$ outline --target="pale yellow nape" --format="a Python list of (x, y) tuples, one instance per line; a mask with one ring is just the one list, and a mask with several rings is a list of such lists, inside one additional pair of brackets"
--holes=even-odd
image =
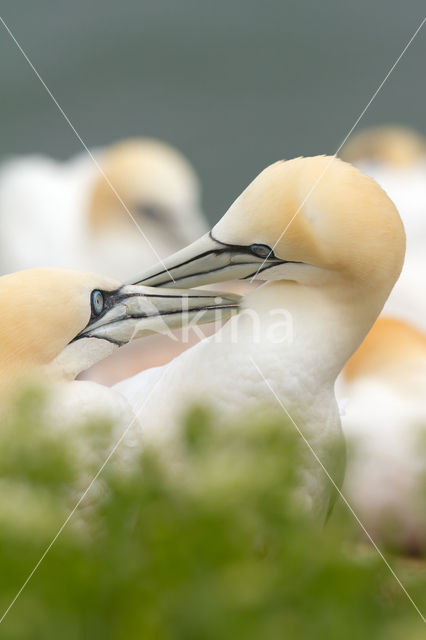
[(191, 165), (179, 151), (165, 143), (154, 139), (136, 138), (122, 141), (110, 146), (101, 156), (99, 161), (107, 180), (100, 174), (93, 188), (89, 205), (89, 226), (94, 230), (108, 226), (124, 226), (129, 224), (128, 216), (123, 215), (122, 205), (110, 185), (110, 183), (133, 215), (134, 209), (139, 203), (155, 204), (170, 208), (181, 202), (187, 207), (196, 206), (200, 192), (199, 181)]
[(378, 318), (361, 345), (348, 361), (344, 369), (345, 377), (350, 381), (363, 376), (376, 375), (386, 378), (405, 374), (405, 367), (415, 365), (416, 362), (423, 362), (424, 367), (426, 363), (426, 336), (420, 331), (403, 321), (395, 318), (382, 316)]
[(379, 289), (388, 293), (401, 272), (405, 251), (405, 232), (395, 205), (376, 182), (351, 165), (334, 157), (318, 156), (277, 162), (260, 173), (231, 206), (225, 215), (213, 229), (213, 235), (218, 241), (246, 245), (256, 242), (272, 246), (277, 257), (286, 260), (307, 263), (336, 273), (348, 284), (359, 286), (365, 292)]
[(0, 280), (0, 295), (1, 303), (0, 326), (0, 385), (4, 385), (21, 376), (26, 376), (39, 367), (49, 364), (80, 331), (87, 325), (91, 315), (90, 293), (94, 289), (114, 290), (120, 286), (117, 282), (89, 273), (65, 269), (37, 268), (2, 276)]
[(426, 141), (417, 131), (402, 126), (388, 125), (368, 128), (352, 136), (342, 149), (340, 154), (343, 159), (350, 162), (373, 161), (397, 167), (408, 167), (416, 162), (426, 154)]

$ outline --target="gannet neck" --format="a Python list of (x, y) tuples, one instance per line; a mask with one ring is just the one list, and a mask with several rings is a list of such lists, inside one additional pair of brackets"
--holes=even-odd
[(358, 347), (380, 311), (374, 296), (361, 305), (358, 296), (349, 297), (346, 291), (342, 292), (335, 286), (325, 287), (309, 286), (289, 281), (269, 282), (247, 294), (243, 300), (241, 316), (229, 322), (239, 323), (243, 321), (245, 311), (253, 315), (253, 324), (258, 317), (260, 330), (260, 337), (264, 349), (272, 351), (277, 348), (277, 344), (288, 345), (285, 349), (285, 360), (291, 374), (291, 363), (295, 361), (295, 372), (299, 369), (301, 359), (305, 370), (314, 371), (319, 384), (332, 384), (348, 359)]
[(72, 381), (81, 373), (85, 371), (101, 360), (105, 359), (120, 347), (118, 345), (107, 341), (94, 338), (85, 338), (70, 343), (49, 363), (43, 368), (43, 372), (49, 379), (60, 379), (66, 381)]

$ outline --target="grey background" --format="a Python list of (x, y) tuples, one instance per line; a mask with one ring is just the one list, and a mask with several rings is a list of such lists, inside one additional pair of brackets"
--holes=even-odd
[[(89, 1), (3, 0), (1, 14), (88, 146), (99, 146), (128, 135), (151, 135), (165, 139), (180, 148), (192, 160), (204, 184), (204, 204), (211, 221), (219, 218), (232, 200), (258, 171), (277, 158), (334, 152), (426, 13), (424, 0), (341, 1), (201, 0)], [(0, 24), (0, 154), (43, 152), (62, 159), (82, 150), (75, 137), (8, 34)], [(362, 126), (385, 122), (407, 123), (425, 132), (426, 106), (426, 27), (412, 45), (362, 121)]]

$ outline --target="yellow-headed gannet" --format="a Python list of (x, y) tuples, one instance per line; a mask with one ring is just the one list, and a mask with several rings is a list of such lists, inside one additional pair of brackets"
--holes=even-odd
[(353, 448), (348, 460), (345, 492), (370, 534), (374, 537), (406, 552), (418, 553), (426, 550), (426, 335), (401, 321), (382, 316), (378, 319), (362, 344), (345, 366), (342, 392), (346, 398), (346, 406), (342, 421), (344, 433), (352, 442)]
[(177, 150), (160, 141), (148, 139), (129, 139), (93, 152), (101, 172), (88, 154), (84, 153), (66, 162), (57, 162), (44, 156), (32, 156), (11, 160), (3, 165), (0, 172), (0, 274), (41, 266), (64, 267), (98, 272), (120, 279), (128, 278), (142, 263), (146, 267), (191, 241), (207, 230), (200, 203), (200, 186), (192, 166)]
[(18, 272), (0, 278), (0, 298), (3, 304), (0, 319), (0, 395), (2, 407), (7, 407), (16, 387), (28, 381), (45, 381), (52, 396), (49, 400), (57, 420), (61, 423), (73, 424), (96, 416), (110, 418), (124, 426), (130, 422), (133, 414), (126, 400), (115, 391), (92, 382), (72, 381), (79, 373), (132, 339), (178, 327), (190, 321), (208, 322), (221, 316), (227, 317), (238, 308), (238, 296), (230, 294), (221, 295), (212, 291), (160, 291), (142, 286), (121, 285), (115, 281), (89, 273), (62, 269), (42, 268)]
[[(379, 186), (352, 166), (337, 159), (321, 156), (274, 163), (263, 171), (243, 192), (209, 233), (164, 261), (175, 283), (160, 264), (134, 280), (152, 286), (191, 286), (238, 278), (249, 279), (256, 277), (267, 282), (244, 297), (241, 316), (228, 322), (218, 333), (195, 346), (161, 369), (142, 373), (115, 386), (136, 407), (156, 380), (163, 376), (143, 410), (143, 428), (147, 438), (166, 439), (190, 400), (214, 406), (219, 416), (252, 415), (256, 410), (279, 408), (275, 393), (308, 439), (325, 466), (338, 482), (343, 470), (342, 438), (339, 414), (334, 393), (334, 383), (345, 362), (359, 345), (380, 312), (401, 270), (405, 247), (404, 229), (395, 206)], [(307, 497), (316, 511), (323, 517), (332, 503), (333, 491), (321, 468), (308, 451), (306, 470)]]

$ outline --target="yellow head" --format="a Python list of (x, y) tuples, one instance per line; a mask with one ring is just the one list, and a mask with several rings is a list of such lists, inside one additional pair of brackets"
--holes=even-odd
[[(191, 165), (177, 150), (162, 142), (151, 139), (128, 139), (110, 146), (100, 158), (100, 164), (108, 180), (100, 175), (94, 185), (89, 206), (89, 225), (94, 234), (106, 228), (121, 229), (129, 227), (134, 231), (133, 225), (114, 191), (118, 194), (141, 227), (160, 227), (165, 234), (182, 235), (183, 242), (192, 240), (189, 230), (185, 235), (185, 224), (195, 226), (195, 236), (204, 231), (200, 209), (200, 189), (199, 182)], [(108, 182), (112, 184), (113, 190)]]
[(119, 288), (120, 284), (85, 272), (60, 269), (37, 268), (14, 273), (0, 278), (0, 297), (2, 301), (2, 311), (0, 317), (0, 341), (2, 346), (0, 358), (0, 370), (2, 374), (20, 369), (27, 369), (49, 364), (89, 322), (91, 315), (91, 292), (98, 289), (111, 291)]
[(192, 286), (236, 278), (249, 279), (255, 277), (264, 280), (289, 280), (308, 286), (333, 286), (344, 295), (356, 296), (369, 294), (370, 299), (375, 298), (375, 307), (379, 308), (383, 305), (401, 270), (405, 251), (405, 234), (398, 212), (390, 199), (377, 183), (349, 164), (333, 157), (319, 156), (275, 163), (267, 168), (245, 189), (210, 233), (183, 250), (165, 260), (168, 273), (162, 267), (153, 268), (135, 281), (153, 286), (171, 285), (169, 273), (175, 280), (175, 286)]
[(195, 317), (198, 323), (213, 321), (217, 313), (226, 317), (238, 308), (238, 297), (231, 294), (221, 295), (213, 291), (153, 291), (147, 287), (121, 285), (116, 281), (85, 272), (64, 269), (36, 268), (0, 277), (0, 298), (2, 302), (2, 310), (0, 316), (0, 386), (5, 386), (16, 378), (33, 374), (35, 370), (49, 366), (51, 373), (70, 379), (130, 340), (155, 332), (164, 332), (169, 328), (177, 328)]
[(389, 292), (401, 271), (405, 250), (405, 235), (399, 215), (393, 203), (375, 181), (365, 175), (351, 165), (330, 157), (320, 156), (309, 158), (298, 158), (285, 162), (278, 162), (268, 167), (247, 187), (212, 231), (213, 237), (221, 242), (250, 246), (255, 243), (263, 244), (271, 249), (277, 259), (301, 264), (299, 268), (284, 265), (269, 268), (262, 273), (262, 279), (280, 279), (288, 274), (300, 275), (305, 284), (315, 280), (313, 270), (304, 277), (305, 267), (312, 266), (321, 272), (318, 282), (345, 280), (366, 289), (385, 286)]

